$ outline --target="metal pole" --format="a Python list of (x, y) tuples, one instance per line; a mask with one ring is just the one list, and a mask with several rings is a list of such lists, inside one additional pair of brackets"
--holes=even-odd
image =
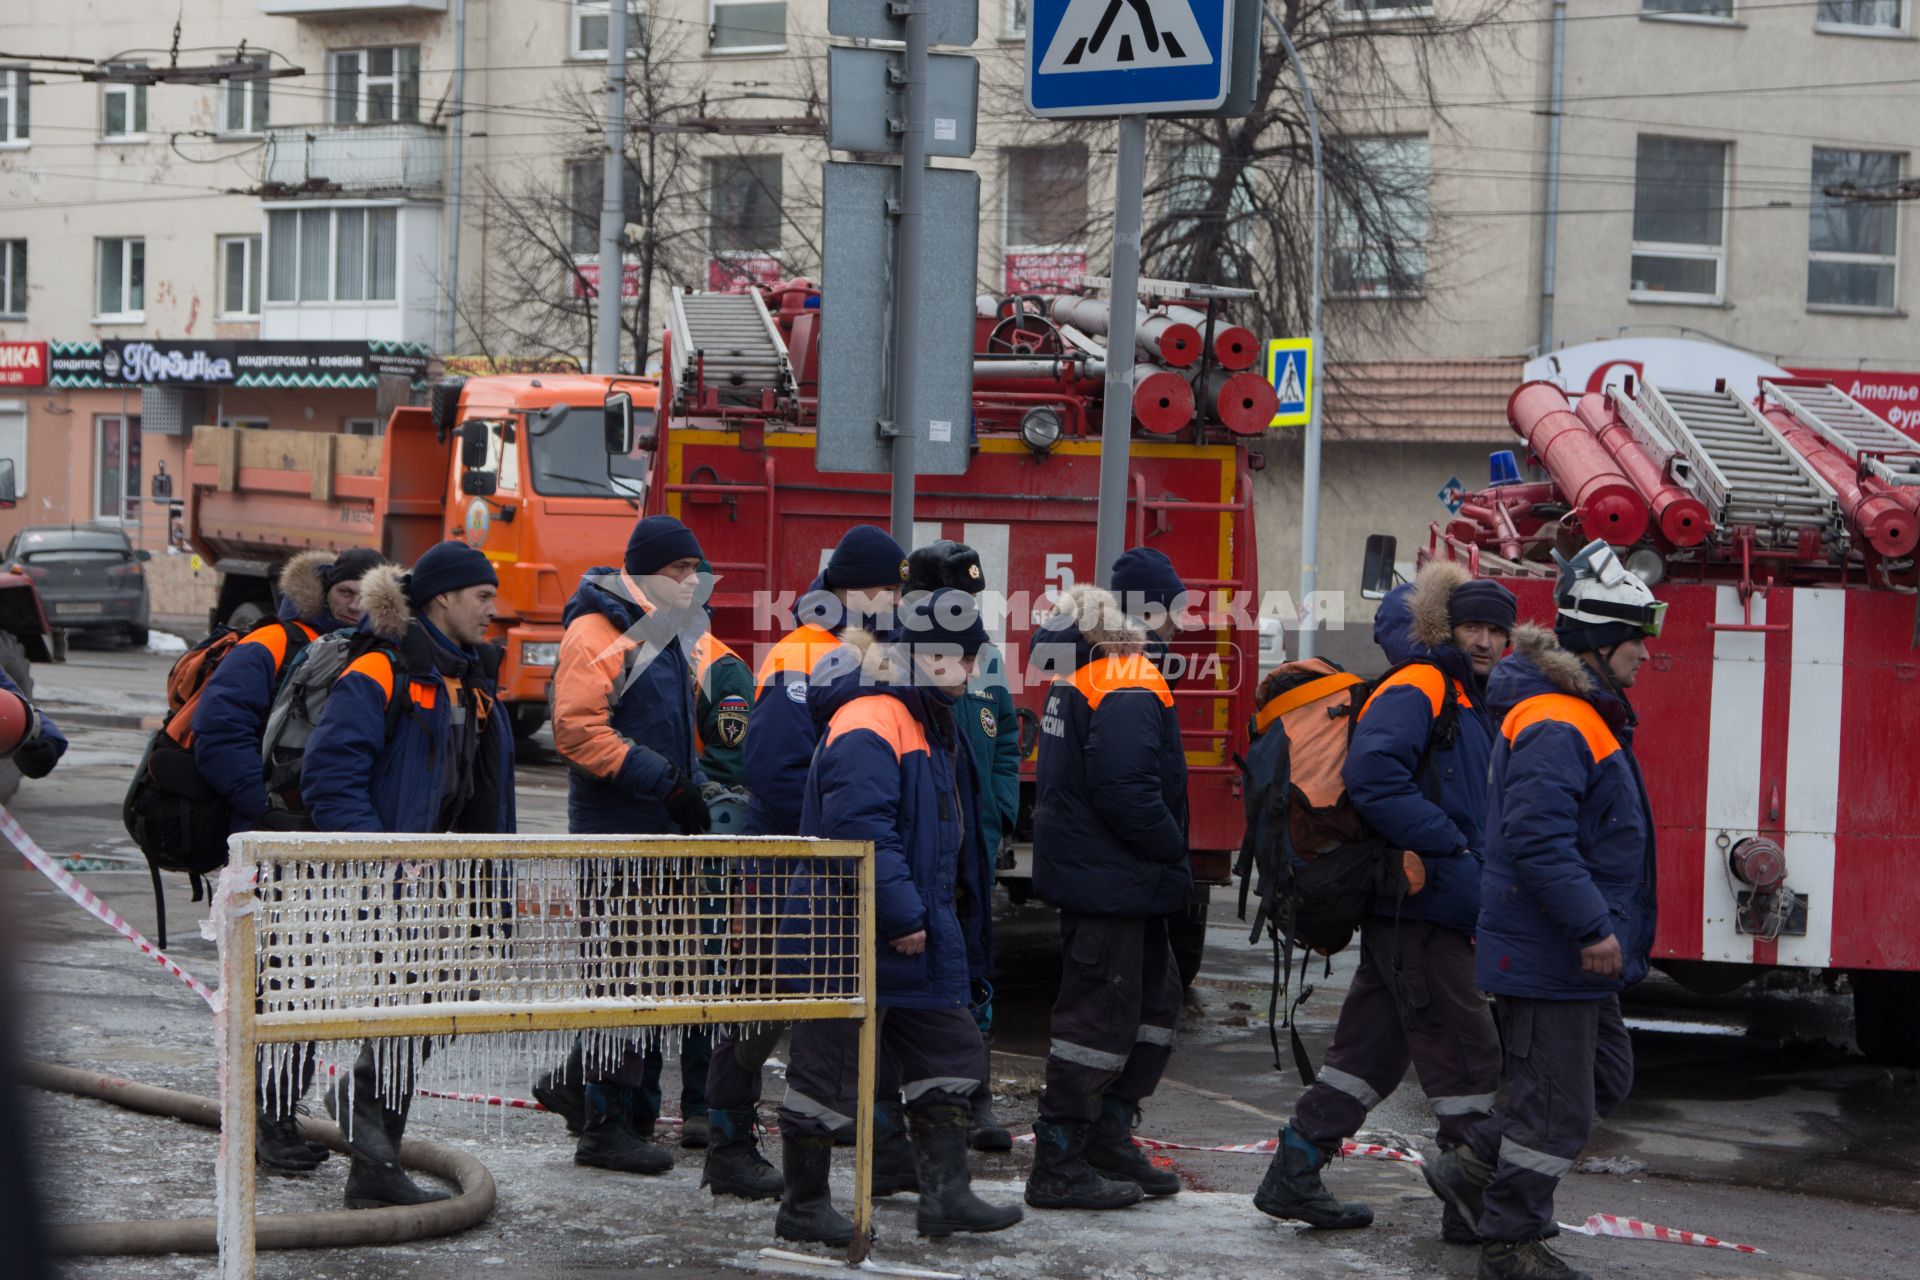
[(624, 162), (627, 0), (615, 0), (609, 6), (608, 29), (607, 92), (605, 127), (606, 150), (599, 246), (599, 273), (596, 346), (593, 368), (600, 374), (618, 374), (620, 354), (620, 314), (624, 269), (621, 245), (624, 239)]
[(1114, 225), (1105, 377), (1104, 384), (1095, 563), (1096, 581), (1108, 586), (1113, 563), (1123, 551), (1130, 457), (1135, 336), (1137, 318), (1146, 136), (1146, 118), (1133, 114), (1119, 118), (1115, 184)]
[(442, 317), (439, 346), (443, 355), (452, 355), (456, 339), (463, 187), (464, 86), (465, 66), (466, 0), (453, 0), (455, 56), (452, 84), (451, 145), (448, 179), (448, 209), (449, 243), (447, 261), (447, 278), (441, 301)]
[(901, 165), (896, 230), (896, 283), (892, 341), (893, 427), (891, 454), (891, 532), (902, 547), (912, 547), (915, 500), (915, 447), (921, 424), (917, 416), (917, 363), (915, 347), (920, 313), (924, 234), (929, 19), (928, 0), (912, 0), (906, 7)]
[[(1301, 609), (1311, 609), (1316, 592), (1322, 432), (1322, 385), (1324, 381), (1325, 348), (1322, 327), (1322, 278), (1324, 203), (1321, 136), (1316, 103), (1304, 67), (1285, 27), (1269, 8), (1263, 4), (1263, 16), (1273, 29), (1287, 55), (1300, 86), (1308, 119), (1313, 163), (1312, 186), (1312, 250), (1309, 336), (1312, 348), (1311, 386), (1303, 472), (1301, 554)], [(1316, 628), (1310, 625), (1312, 615), (1304, 615), (1298, 639), (1298, 658), (1314, 657)]]
[(1542, 280), (1538, 353), (1543, 356), (1551, 349), (1554, 341), (1554, 313), (1557, 259), (1557, 221), (1561, 152), (1561, 114), (1563, 99), (1566, 0), (1553, 0), (1549, 129), (1543, 238)]

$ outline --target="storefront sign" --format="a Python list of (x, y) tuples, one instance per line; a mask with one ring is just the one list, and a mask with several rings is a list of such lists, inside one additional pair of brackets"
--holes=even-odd
[(1920, 373), (1806, 368), (1790, 370), (1797, 377), (1825, 379), (1893, 426), (1920, 440)]
[(1057, 290), (1077, 288), (1079, 277), (1088, 272), (1088, 257), (1083, 251), (1059, 252), (1009, 252), (1004, 259), (1004, 288), (1009, 293), (1049, 292)]
[(429, 352), (423, 345), (381, 342), (186, 341), (154, 339), (113, 341), (102, 344), (50, 344), (48, 383), (55, 386), (146, 386), (151, 385), (334, 388), (372, 387), (381, 375), (401, 375), (418, 382), (426, 377)]
[(48, 376), (48, 343), (35, 341), (0, 341), (0, 386), (13, 387), (36, 387), (46, 385)]
[(784, 279), (784, 270), (779, 260), (769, 256), (747, 255), (730, 255), (710, 258), (708, 269), (709, 290), (716, 292), (744, 292), (752, 286), (775, 287)]
[[(598, 262), (581, 262), (575, 264), (573, 271), (569, 273), (570, 295), (575, 298), (597, 297), (600, 278), (600, 268)], [(640, 267), (638, 263), (624, 263), (621, 287), (621, 299), (626, 300), (638, 299), (640, 295)]]

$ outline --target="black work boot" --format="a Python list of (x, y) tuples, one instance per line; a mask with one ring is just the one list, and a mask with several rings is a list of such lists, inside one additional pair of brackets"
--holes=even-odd
[(775, 1221), (776, 1236), (786, 1240), (843, 1247), (853, 1239), (853, 1222), (832, 1207), (828, 1185), (834, 1139), (830, 1136), (782, 1134), (784, 1193)]
[(1139, 1185), (1130, 1181), (1108, 1179), (1093, 1168), (1085, 1158), (1090, 1126), (1082, 1124), (1057, 1124), (1041, 1119), (1035, 1124), (1036, 1146), (1034, 1165), (1025, 1190), (1025, 1203), (1036, 1208), (1097, 1210), (1122, 1209), (1137, 1203), (1143, 1194)]
[[(1463, 1143), (1443, 1150), (1432, 1160), (1421, 1164), (1422, 1174), (1433, 1193), (1455, 1211), (1464, 1225), (1470, 1229), (1476, 1227), (1482, 1213), (1484, 1191), (1494, 1176), (1494, 1169), (1469, 1146)], [(1443, 1237), (1448, 1224), (1443, 1216)]]
[(1139, 1112), (1132, 1104), (1110, 1097), (1104, 1100), (1102, 1115), (1090, 1128), (1086, 1151), (1087, 1162), (1098, 1172), (1110, 1178), (1121, 1179), (1138, 1184), (1148, 1197), (1163, 1197), (1175, 1194), (1181, 1189), (1178, 1174), (1155, 1167), (1140, 1148), (1134, 1145), (1131, 1134)]
[(560, 1068), (542, 1075), (535, 1082), (532, 1089), (533, 1096), (548, 1110), (562, 1116), (569, 1134), (579, 1135), (584, 1127), (586, 1106), (584, 1088), (582, 1051), (577, 1042), (565, 1062)]
[(275, 1115), (272, 1107), (261, 1109), (257, 1116), (256, 1139), (256, 1158), (261, 1167), (280, 1173), (303, 1174), (313, 1171), (328, 1154), (323, 1146), (319, 1155), (314, 1152), (314, 1145), (300, 1136), (294, 1114)]
[(1006, 1152), (1012, 1149), (1012, 1136), (1009, 1130), (999, 1122), (994, 1112), (990, 1083), (983, 1079), (973, 1096), (973, 1113), (968, 1145), (974, 1150), (984, 1152)]
[(706, 1154), (701, 1185), (709, 1187), (714, 1195), (729, 1195), (750, 1200), (773, 1198), (782, 1195), (783, 1185), (780, 1173), (760, 1154), (754, 1132), (755, 1114), (752, 1110), (732, 1111), (715, 1110), (710, 1113), (712, 1140)]
[(404, 1172), (397, 1157), (406, 1125), (406, 1112), (383, 1105), (371, 1046), (364, 1046), (352, 1071), (352, 1108), (345, 1108), (339, 1087), (328, 1095), (329, 1110), (339, 1119), (352, 1158), (344, 1198), (347, 1208), (358, 1209), (418, 1205), (448, 1199), (448, 1193), (421, 1187)]
[(912, 1117), (913, 1147), (919, 1174), (920, 1195), (916, 1221), (919, 1234), (938, 1239), (959, 1232), (989, 1232), (1005, 1229), (1019, 1223), (1025, 1215), (1019, 1205), (992, 1205), (972, 1193), (967, 1158), (967, 1139), (972, 1123), (971, 1109), (952, 1105), (937, 1105), (916, 1111)]
[(1254, 1205), (1264, 1213), (1277, 1218), (1300, 1221), (1321, 1229), (1352, 1229), (1370, 1226), (1374, 1218), (1371, 1209), (1363, 1203), (1338, 1201), (1324, 1185), (1319, 1172), (1331, 1157), (1299, 1134), (1290, 1125), (1282, 1130), (1279, 1147), (1254, 1197)]
[(1589, 1274), (1572, 1268), (1547, 1246), (1543, 1238), (1524, 1242), (1483, 1241), (1476, 1280), (1593, 1280)]
[(1441, 1237), (1445, 1243), (1460, 1245), (1477, 1245), (1483, 1242), (1474, 1227), (1454, 1205), (1447, 1203), (1443, 1205), (1441, 1228)]
[(711, 1139), (711, 1130), (708, 1110), (703, 1106), (683, 1109), (680, 1144), (683, 1149), (708, 1149)]
[(651, 1176), (664, 1174), (672, 1170), (674, 1162), (669, 1152), (637, 1136), (627, 1118), (628, 1102), (624, 1091), (614, 1086), (595, 1084), (585, 1087), (586, 1114), (584, 1126), (576, 1147), (574, 1162), (578, 1165)]
[(915, 1152), (909, 1137), (904, 1105), (897, 1101), (876, 1103), (873, 1109), (875, 1132), (872, 1165), (872, 1194), (877, 1197), (887, 1196), (900, 1192), (918, 1192), (920, 1188)]

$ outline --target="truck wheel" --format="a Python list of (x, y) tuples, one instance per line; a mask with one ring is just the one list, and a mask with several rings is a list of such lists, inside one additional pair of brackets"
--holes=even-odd
[[(19, 688), (22, 694), (31, 700), (33, 685), (30, 663), (16, 636), (10, 633), (0, 633), (0, 666)], [(10, 758), (0, 761), (0, 803), (11, 802), (19, 788), (23, 776)]]
[(1204, 953), (1211, 889), (1210, 885), (1194, 885), (1188, 905), (1183, 913), (1172, 918), (1169, 923), (1170, 939), (1184, 990), (1192, 985), (1200, 970)]
[(545, 703), (512, 703), (508, 708), (511, 727), (516, 739), (524, 740), (532, 738), (547, 721), (548, 709)]
[(1849, 975), (1854, 994), (1855, 1038), (1863, 1054), (1872, 1061), (1910, 1067), (1920, 1067), (1920, 973), (1856, 970)]

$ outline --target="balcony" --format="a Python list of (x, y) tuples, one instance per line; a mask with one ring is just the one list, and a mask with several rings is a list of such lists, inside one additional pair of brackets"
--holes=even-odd
[(258, 7), (263, 15), (315, 19), (329, 19), (365, 16), (407, 16), (427, 14), (445, 14), (448, 0), (259, 0)]
[(282, 126), (270, 128), (262, 175), (266, 186), (317, 195), (421, 195), (441, 192), (446, 164), (446, 142), (442, 128), (410, 121), (362, 125), (326, 125)]

